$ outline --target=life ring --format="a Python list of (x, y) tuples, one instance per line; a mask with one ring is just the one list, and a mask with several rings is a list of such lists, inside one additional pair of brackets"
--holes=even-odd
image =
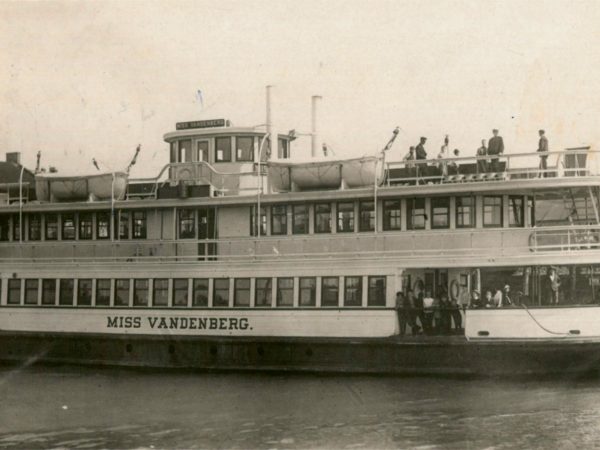
[(453, 279), (450, 284), (450, 296), (452, 301), (457, 302), (459, 297), (460, 291), (460, 286), (457, 280)]

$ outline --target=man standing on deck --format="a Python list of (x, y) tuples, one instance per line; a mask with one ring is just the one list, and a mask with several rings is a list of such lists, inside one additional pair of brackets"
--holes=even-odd
[(422, 137), (420, 138), (420, 142), (416, 147), (416, 159), (419, 160), (423, 160), (427, 159), (427, 154), (424, 148), (424, 144), (425, 144), (427, 139), (426, 137)]
[[(486, 146), (486, 141), (484, 138), (481, 142), (482, 146), (477, 149), (476, 155), (481, 158), (487, 155), (488, 154), (488, 150)], [(477, 168), (478, 173), (483, 173), (487, 172), (488, 168), (487, 167), (487, 160), (483, 159), (478, 159), (477, 162)]]
[(545, 131), (542, 129), (540, 129), (539, 132), (540, 139), (539, 140), (537, 152), (540, 152), (540, 161), (539, 168), (541, 172), (539, 177), (548, 177), (547, 168), (547, 161), (549, 148), (548, 147), (548, 140), (545, 135)]
[(499, 158), (495, 155), (501, 155), (504, 151), (504, 146), (502, 137), (498, 135), (499, 131), (498, 129), (493, 129), (493, 137), (489, 141), (487, 154), (489, 155), (496, 156), (491, 158), (491, 172), (499, 172)]

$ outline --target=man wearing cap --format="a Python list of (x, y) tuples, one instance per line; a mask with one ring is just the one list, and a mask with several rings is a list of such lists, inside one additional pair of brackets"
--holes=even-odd
[(420, 142), (416, 147), (416, 159), (419, 160), (423, 160), (427, 159), (427, 154), (424, 148), (424, 145), (427, 139), (426, 137), (422, 137), (420, 138)]
[[(498, 135), (499, 131), (498, 129), (493, 129), (493, 137), (489, 139), (487, 153), (489, 155), (498, 155), (503, 154), (504, 150), (504, 146), (502, 137)], [(490, 163), (492, 172), (499, 172), (499, 159), (496, 157), (492, 157)]]
[(540, 152), (540, 161), (539, 168), (541, 172), (541, 176), (547, 177), (548, 173), (547, 172), (548, 144), (548, 140), (545, 135), (545, 132), (542, 128), (539, 132), (540, 139), (539, 140), (537, 152)]

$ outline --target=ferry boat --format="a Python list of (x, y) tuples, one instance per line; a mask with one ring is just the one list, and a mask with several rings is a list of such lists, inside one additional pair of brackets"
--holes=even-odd
[[(174, 131), (165, 134), (165, 166), (155, 178), (134, 179), (121, 172), (103, 178), (102, 195), (89, 195), (89, 183), (80, 190), (53, 185), (53, 181), (76, 182), (28, 171), (12, 153), (0, 167), (0, 360), (6, 362), (44, 362), (205, 369), (266, 370), (485, 375), (596, 371), (600, 366), (600, 256), (599, 179), (597, 151), (588, 146), (548, 152), (548, 168), (540, 169), (538, 153), (502, 153), (493, 173), (487, 169), (490, 156), (390, 162), (387, 154), (396, 134), (381, 152), (359, 158), (296, 161), (292, 134), (277, 134), (267, 122), (267, 129), (233, 126), (225, 119), (177, 123)], [(409, 292), (427, 303), (399, 314), (409, 318), (406, 335), (400, 334), (396, 295)], [(472, 301), (488, 291), (505, 305)], [(320, 143), (313, 124), (312, 151), (315, 156)], [(436, 303), (445, 296), (449, 303)]]

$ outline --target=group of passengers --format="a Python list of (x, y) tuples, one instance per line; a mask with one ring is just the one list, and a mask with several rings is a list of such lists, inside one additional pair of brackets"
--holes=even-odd
[[(485, 138), (481, 142), (481, 146), (476, 150), (477, 162), (477, 173), (496, 172), (500, 171), (499, 155), (504, 154), (504, 143), (498, 129), (492, 129), (492, 136), (486, 144)], [(539, 130), (539, 137), (537, 152), (540, 152), (540, 161), (539, 168), (545, 177), (547, 175), (548, 141), (543, 130)], [(428, 160), (425, 148), (427, 137), (421, 137), (418, 145), (410, 147), (409, 151), (402, 160), (407, 162), (415, 160)], [(449, 150), (449, 138), (447, 134), (437, 159), (447, 159), (451, 157)], [(442, 170), (444, 175), (448, 175), (448, 166), (458, 167), (453, 161), (449, 163), (441, 162), (436, 165)], [(457, 158), (461, 156), (459, 149), (454, 149), (453, 153), (453, 157)], [(408, 162), (406, 167), (413, 167)]]
[(456, 299), (449, 299), (447, 292), (441, 288), (437, 290), (441, 294), (437, 296), (432, 296), (430, 289), (421, 290), (416, 294), (411, 288), (404, 292), (398, 292), (396, 298), (396, 308), (398, 316), (400, 331), (401, 336), (405, 335), (407, 330), (407, 324), (413, 335), (424, 334), (428, 335), (462, 333), (462, 317), (460, 309)]
[(483, 298), (478, 290), (474, 289), (471, 294), (471, 299), (469, 307), (474, 309), (493, 308), (499, 308), (512, 306), (513, 302), (511, 298), (510, 285), (505, 284), (503, 288), (487, 289)]

